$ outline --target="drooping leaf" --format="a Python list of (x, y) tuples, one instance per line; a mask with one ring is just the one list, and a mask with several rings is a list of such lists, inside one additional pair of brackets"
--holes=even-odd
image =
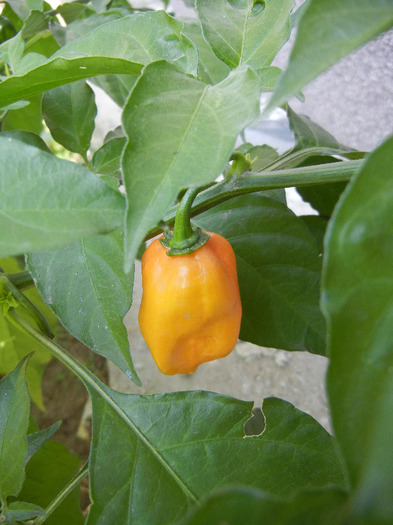
[(245, 0), (237, 0), (233, 1), (221, 0), (214, 2), (207, 0), (196, 0), (196, 10), (201, 23), (204, 36), (218, 57), (232, 68), (246, 63), (259, 72), (266, 66), (270, 64), (283, 44), (288, 40), (290, 32), (290, 13), (294, 5), (293, 0), (267, 0), (263, 1)]
[(244, 437), (243, 425), (251, 415), (252, 404), (208, 392), (189, 392), (143, 396), (121, 394), (104, 387), (105, 397), (89, 387), (93, 402), (93, 443), (90, 460), (90, 478), (93, 503), (87, 521), (87, 525), (121, 523), (126, 515), (128, 522), (137, 523), (162, 524), (163, 515), (167, 524), (177, 523), (192, 505), (213, 491), (232, 484), (242, 484), (265, 490), (275, 496), (288, 497), (297, 489), (307, 486), (319, 487), (332, 483), (343, 487), (345, 483), (331, 436), (309, 416), (297, 410), (290, 404), (278, 399), (266, 399), (263, 408), (266, 419), (266, 430), (262, 436)]
[(283, 204), (260, 193), (232, 199), (197, 217), (194, 221), (205, 230), (219, 233), (229, 240), (235, 252), (243, 310), (240, 338), (262, 346), (273, 347), (288, 350), (302, 350), (325, 355), (325, 322), (319, 307), (321, 260), (317, 243), (302, 220), (298, 217)]
[(43, 0), (7, 0), (7, 2), (15, 13), (23, 20), (27, 19), (32, 10), (42, 11), (43, 7)]
[(393, 476), (392, 472), (393, 458), (392, 442), (393, 436), (393, 421), (391, 415), (393, 395), (393, 239), (391, 227), (393, 223), (393, 138), (389, 138), (373, 153), (369, 156), (357, 175), (350, 183), (333, 216), (327, 232), (322, 304), (328, 323), (330, 366), (328, 373), (328, 390), (333, 421), (342, 454), (346, 462), (354, 492), (352, 522), (366, 524), (390, 524), (393, 514)]
[(59, 249), (30, 254), (28, 258), (28, 267), (45, 302), (50, 306), (65, 328), (73, 335), (97, 353), (108, 358), (132, 379), (139, 384), (139, 380), (132, 363), (126, 329), (123, 323), (123, 319), (132, 304), (133, 272), (125, 274), (123, 268), (123, 234), (119, 230), (110, 234), (93, 236)]
[(237, 135), (259, 113), (259, 89), (257, 76), (249, 67), (243, 67), (235, 70), (223, 81), (213, 87), (183, 73), (172, 65), (161, 61), (147, 66), (133, 90), (123, 111), (123, 126), (129, 138), (122, 157), (122, 170), (127, 196), (126, 229), (125, 239), (126, 253), (126, 263), (129, 267), (147, 231), (159, 221), (172, 203), (181, 189), (191, 185), (202, 185), (215, 179), (222, 171), (232, 152)]
[(181, 33), (182, 24), (162, 11), (156, 11), (131, 15), (103, 24), (63, 47), (48, 59), (43, 62), (30, 65), (28, 53), (24, 58), (23, 64), (19, 66), (18, 74), (10, 76), (0, 83), (0, 107), (13, 102), (73, 81), (103, 74), (139, 74), (143, 66), (156, 60), (165, 59), (174, 62), (191, 74), (196, 71), (197, 63), (195, 48)]
[(2, 161), (0, 165), (0, 229), (2, 233), (0, 240), (0, 255), (4, 256), (25, 253), (30, 251), (41, 250), (69, 243), (89, 234), (110, 231), (121, 224), (124, 211), (124, 199), (118, 192), (111, 189), (85, 168), (72, 162), (62, 160), (41, 150), (9, 137), (0, 135), (0, 148), (2, 152)]
[(393, 25), (393, 5), (391, 0), (340, 0), (329, 1), (323, 0), (310, 0), (298, 24), (297, 34), (288, 65), (279, 82), (276, 90), (265, 110), (267, 112), (301, 91), (304, 86), (343, 57), (353, 51)]
[[(26, 478), (21, 492), (19, 496), (23, 500), (28, 501), (45, 509), (58, 494), (74, 476), (79, 470), (81, 461), (77, 455), (70, 453), (64, 445), (55, 441), (47, 441), (34, 455), (30, 460), (26, 466)], [(80, 491), (78, 486), (62, 502), (45, 522), (48, 525), (83, 525), (84, 521), (84, 517), (80, 509)]]
[(27, 449), (27, 444), (26, 435), (29, 422), (30, 399), (25, 377), (27, 360), (26, 358), (18, 364), (15, 369), (6, 376), (0, 382), (0, 502), (6, 502), (9, 496), (18, 496), (25, 476), (24, 468), (25, 464)]
[(42, 112), (46, 123), (54, 139), (70, 151), (78, 153), (85, 157), (90, 145), (91, 138), (95, 127), (95, 118), (97, 114), (94, 92), (86, 82), (82, 81), (78, 81), (58, 87), (43, 94), (42, 101)]
[(346, 516), (347, 497), (344, 491), (337, 489), (303, 490), (289, 501), (280, 500), (258, 490), (244, 487), (236, 487), (220, 491), (210, 497), (193, 511), (189, 517), (182, 521), (181, 525), (233, 525), (238, 525), (243, 522), (246, 516), (247, 525), (258, 525), (270, 523), (276, 525), (327, 525), (343, 523)]

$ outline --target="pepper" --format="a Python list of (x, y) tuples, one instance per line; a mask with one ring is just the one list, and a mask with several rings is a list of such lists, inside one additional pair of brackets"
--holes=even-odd
[(139, 317), (141, 331), (159, 369), (167, 375), (193, 373), (201, 363), (224, 357), (232, 351), (238, 341), (242, 311), (237, 276), (235, 255), (229, 242), (219, 234), (203, 232), (190, 226), (189, 215), (192, 201), (196, 194), (196, 189), (187, 192), (179, 208), (173, 234), (154, 241), (149, 245), (142, 258), (142, 283), (143, 291)]

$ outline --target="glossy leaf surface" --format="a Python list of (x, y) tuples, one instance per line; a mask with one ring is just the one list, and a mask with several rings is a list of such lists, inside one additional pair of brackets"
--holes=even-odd
[(393, 191), (392, 186), (393, 168), (393, 139), (390, 138), (368, 157), (362, 169), (349, 185), (333, 216), (327, 235), (323, 288), (323, 308), (328, 320), (330, 365), (328, 376), (328, 388), (334, 426), (342, 452), (347, 464), (352, 486), (355, 493), (353, 508), (353, 521), (365, 524), (389, 524), (393, 513), (393, 502), (391, 496), (393, 489), (392, 465), (393, 461), (392, 441), (393, 437), (393, 421), (391, 415), (393, 396), (393, 242), (391, 226), (393, 222)]
[(331, 483), (343, 486), (344, 480), (331, 436), (309, 416), (298, 411), (290, 404), (278, 399), (266, 399), (263, 408), (266, 419), (266, 429), (263, 435), (245, 438), (243, 426), (251, 415), (252, 404), (208, 392), (193, 392), (142, 396), (122, 394), (104, 387), (104, 396), (89, 388), (93, 401), (93, 443), (90, 461), (90, 477), (93, 502), (86, 524), (108, 525), (116, 521), (130, 523), (160, 524), (164, 515), (167, 525), (177, 523), (192, 505), (212, 491), (231, 484), (245, 484), (285, 497), (297, 489), (308, 485), (321, 486)]

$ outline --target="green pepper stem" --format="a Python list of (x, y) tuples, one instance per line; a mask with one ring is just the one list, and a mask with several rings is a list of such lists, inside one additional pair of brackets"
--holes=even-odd
[(181, 201), (176, 216), (174, 230), (172, 239), (170, 241), (170, 248), (176, 250), (181, 250), (189, 248), (197, 242), (198, 238), (198, 234), (192, 227), (190, 220), (190, 215), (192, 204), (198, 192), (198, 188), (189, 188), (186, 192)]
[(185, 193), (178, 207), (176, 214), (174, 229), (173, 233), (169, 232), (164, 233), (164, 239), (161, 239), (161, 243), (167, 250), (167, 255), (171, 256), (186, 255), (194, 252), (205, 244), (210, 236), (199, 228), (194, 228), (190, 221), (190, 217), (193, 201), (201, 188), (190, 188)]

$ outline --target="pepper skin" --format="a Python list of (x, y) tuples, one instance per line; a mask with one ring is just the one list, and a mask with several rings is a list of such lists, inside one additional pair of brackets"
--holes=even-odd
[(139, 324), (145, 340), (159, 369), (167, 375), (193, 373), (200, 364), (228, 355), (236, 345), (238, 339), (242, 312), (234, 252), (229, 242), (219, 234), (209, 233), (210, 237), (206, 243), (191, 254), (169, 257), (158, 238), (149, 246), (142, 257), (142, 282), (143, 290), (142, 301), (139, 313)]

